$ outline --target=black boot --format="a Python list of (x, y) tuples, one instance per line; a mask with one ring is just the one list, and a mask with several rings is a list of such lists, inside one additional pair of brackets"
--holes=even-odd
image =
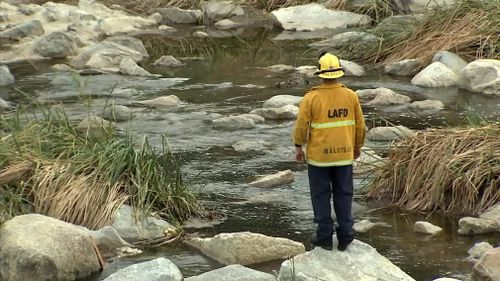
[(311, 242), (312, 245), (320, 247), (326, 250), (332, 250), (333, 248), (333, 244), (332, 240), (327, 241), (325, 240), (317, 240), (316, 236), (312, 238), (310, 242)]

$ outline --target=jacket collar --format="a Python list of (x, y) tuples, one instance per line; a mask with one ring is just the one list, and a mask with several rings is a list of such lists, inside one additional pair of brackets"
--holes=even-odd
[(324, 89), (337, 88), (344, 87), (344, 85), (340, 83), (336, 82), (338, 83), (328, 84), (322, 84), (317, 88)]

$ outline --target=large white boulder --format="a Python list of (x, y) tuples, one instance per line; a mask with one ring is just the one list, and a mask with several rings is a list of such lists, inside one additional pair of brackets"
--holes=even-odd
[(291, 183), (294, 181), (294, 175), (292, 171), (290, 170), (285, 170), (271, 175), (265, 176), (257, 180), (250, 183), (251, 186), (263, 188), (268, 188)]
[(434, 62), (428, 66), (418, 73), (411, 81), (411, 83), (418, 86), (427, 87), (439, 87), (454, 86), (458, 85), (459, 80), (457, 74), (452, 70), (444, 64), (440, 62)]
[(389, 227), (391, 226), (387, 224), (382, 222), (378, 222), (374, 223), (368, 220), (364, 220), (354, 223), (353, 228), (353, 230), (357, 232), (358, 233), (366, 233), (373, 228), (378, 226), (383, 227)]
[(0, 231), (0, 280), (7, 281), (37, 281), (42, 280), (61, 281), (81, 279), (101, 270), (101, 266), (91, 239), (87, 232), (76, 226), (48, 217), (36, 214), (29, 214), (16, 217), (2, 224)]
[(349, 246), (347, 250), (342, 252), (336, 250), (328, 251), (318, 247), (311, 251), (294, 257), (293, 259), (283, 262), (279, 274), (278, 281), (312, 281), (316, 280), (329, 281), (358, 281), (362, 280), (397, 281), (415, 281), (413, 279), (386, 258), (381, 255), (371, 246), (355, 239)]
[(456, 54), (448, 51), (438, 51), (434, 56), (432, 60), (434, 62), (440, 62), (442, 63), (452, 70), (458, 75), (459, 75), (462, 70), (466, 67), (468, 63), (466, 61)]
[(437, 111), (441, 110), (445, 108), (444, 103), (438, 100), (424, 100), (422, 101), (416, 101), (410, 104), (410, 108), (420, 111)]
[(241, 116), (227, 116), (229, 117), (224, 117), (214, 120), (213, 121), (213, 127), (216, 129), (234, 130), (243, 129), (252, 129), (256, 127), (255, 121), (253, 119)]
[(172, 24), (197, 24), (202, 17), (203, 13), (201, 10), (187, 10), (181, 9), (177, 7), (171, 7), (167, 8), (161, 8), (156, 11), (162, 16), (162, 23), (167, 25)]
[(211, 271), (202, 274), (197, 276), (186, 278), (185, 281), (275, 281), (276, 279), (273, 275), (245, 267), (241, 265), (233, 264), (235, 265), (230, 265)]
[(472, 281), (500, 281), (500, 247), (495, 248), (487, 251), (479, 260), (473, 267), (472, 274)]
[(500, 203), (499, 203), (494, 206), (490, 208), (484, 212), (479, 216), (482, 220), (483, 219), (494, 221), (497, 225), (497, 231), (499, 231), (500, 233)]
[(119, 69), (120, 73), (128, 75), (137, 76), (145, 76), (147, 77), (152, 76), (156, 76), (149, 72), (138, 65), (137, 64), (133, 59), (126, 57), (128, 58), (123, 58), (119, 65)]
[(490, 59), (481, 59), (470, 63), (465, 67), (462, 71), (463, 86), (467, 89), (474, 92), (478, 92), (490, 95), (500, 95), (500, 60)]
[(360, 65), (354, 62), (342, 59), (340, 59), (340, 62), (345, 74), (345, 76), (362, 76), (366, 74), (366, 73), (363, 67)]
[(496, 231), (497, 227), (496, 223), (494, 221), (477, 218), (471, 217), (464, 217), (459, 220), (458, 225), (459, 226), (458, 233), (461, 235), (470, 235), (483, 234), (492, 233)]
[(102, 117), (105, 119), (116, 122), (117, 121), (124, 121), (131, 120), (134, 116), (133, 111), (129, 108), (125, 106), (121, 105), (112, 105), (107, 107), (103, 110)]
[(153, 99), (140, 101), (136, 102), (139, 104), (148, 106), (153, 107), (159, 109), (163, 109), (174, 108), (178, 106), (181, 101), (177, 96), (173, 95), (168, 95), (170, 96), (166, 96), (158, 97)]
[(328, 48), (340, 49), (352, 46), (355, 43), (358, 49), (361, 46), (365, 46), (370, 47), (377, 44), (379, 39), (378, 37), (370, 33), (358, 31), (348, 31), (342, 33), (336, 34), (329, 38), (321, 41), (309, 44), (310, 47), (319, 48), (321, 49)]
[(277, 108), (262, 108), (253, 110), (249, 113), (258, 115), (266, 119), (275, 120), (285, 120), (296, 119), (297, 115), (298, 115), (299, 109), (297, 106), (291, 105), (287, 105)]
[(183, 276), (178, 267), (174, 263), (169, 260), (165, 258), (158, 258), (153, 260), (132, 265), (125, 268), (121, 269), (107, 277), (104, 281), (172, 281), (183, 281)]
[(322, 29), (332, 29), (366, 25), (370, 24), (371, 20), (370, 16), (343, 11), (331, 10), (326, 8), (320, 4), (313, 3), (309, 4), (277, 9), (271, 13), (274, 17), (277, 23), (285, 30), (308, 31), (312, 31)]
[(12, 84), (15, 82), (14, 76), (11, 73), (8, 67), (6, 66), (0, 66), (0, 86), (4, 86)]
[(140, 62), (146, 62), (149, 57), (149, 56), (148, 52), (143, 43), (140, 39), (131, 36), (119, 35), (115, 35), (117, 36), (113, 36), (106, 38), (104, 42), (112, 42), (128, 48), (134, 50), (138, 52), (142, 55), (142, 57), (139, 61), (135, 60), (133, 61)]
[(443, 231), (443, 230), (441, 227), (437, 226), (425, 221), (417, 221), (414, 226), (414, 231), (418, 233), (433, 235), (434, 235)]
[(41, 38), (35, 43), (35, 47), (34, 51), (38, 54), (44, 57), (57, 58), (65, 58), (69, 56), (76, 55), (78, 47), (75, 38), (76, 35), (62, 32), (53, 32)]
[(115, 34), (127, 33), (137, 31), (154, 26), (158, 24), (155, 19), (150, 19), (133, 16), (118, 16), (116, 17), (110, 17), (99, 20), (96, 29), (98, 31), (105, 35), (109, 36)]
[(286, 95), (276, 95), (265, 101), (263, 105), (264, 108), (278, 108), (287, 105), (291, 105), (298, 106), (303, 97), (298, 96)]
[(243, 15), (245, 13), (242, 7), (236, 3), (232, 1), (219, 1), (211, 0), (213, 1), (203, 2), (202, 6), (203, 10), (203, 19), (205, 23), (213, 23), (225, 19)]
[(288, 257), (304, 253), (305, 249), (304, 244), (284, 238), (279, 238), (267, 236), (262, 234), (247, 232), (240, 232), (236, 233), (222, 233), (210, 238), (194, 238), (186, 241), (187, 244), (198, 249), (204, 254), (221, 263), (226, 265), (235, 264), (247, 265), (288, 258)]
[(374, 141), (391, 141), (413, 136), (416, 134), (414, 131), (404, 126), (381, 126), (379, 127), (375, 127), (369, 130), (366, 136), (367, 139)]
[(419, 59), (405, 59), (400, 61), (394, 62), (389, 64), (384, 67), (384, 72), (388, 74), (402, 76), (411, 76), (417, 74), (422, 65)]
[(131, 48), (116, 43), (114, 42), (104, 41), (89, 47), (82, 53), (73, 59), (69, 64), (76, 69), (100, 69), (118, 72), (120, 64), (124, 58), (130, 58), (136, 63), (141, 61), (144, 59), (144, 55), (140, 52)]
[(485, 253), (490, 250), (494, 248), (493, 247), (490, 243), (486, 242), (478, 242), (480, 243), (476, 243), (473, 247), (468, 250), (469, 258), (472, 259), (477, 259), (481, 258), (484, 254)]
[(378, 92), (374, 99), (370, 100), (372, 101), (367, 102), (367, 105), (375, 106), (394, 105), (400, 105), (407, 104), (411, 102), (411, 98), (407, 96), (399, 94), (389, 89), (385, 88), (376, 88), (377, 92)]

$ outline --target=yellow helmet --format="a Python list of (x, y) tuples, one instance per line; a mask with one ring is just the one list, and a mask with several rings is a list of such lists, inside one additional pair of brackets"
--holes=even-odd
[(315, 72), (315, 75), (317, 75), (321, 78), (327, 79), (331, 79), (338, 78), (344, 76), (344, 72), (339, 59), (334, 55), (330, 54), (332, 53), (325, 52), (320, 55), (319, 62), (318, 71)]

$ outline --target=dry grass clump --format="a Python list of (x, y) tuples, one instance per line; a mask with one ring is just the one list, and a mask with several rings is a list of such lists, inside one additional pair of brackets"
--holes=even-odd
[(367, 198), (378, 200), (387, 200), (405, 209), (415, 211), (438, 211), (462, 214), (475, 215), (500, 202), (500, 126), (493, 125), (479, 128), (463, 129), (449, 129), (431, 130), (419, 133), (398, 143), (389, 153), (386, 165), (379, 168), (375, 175), (374, 180), (368, 188)]

